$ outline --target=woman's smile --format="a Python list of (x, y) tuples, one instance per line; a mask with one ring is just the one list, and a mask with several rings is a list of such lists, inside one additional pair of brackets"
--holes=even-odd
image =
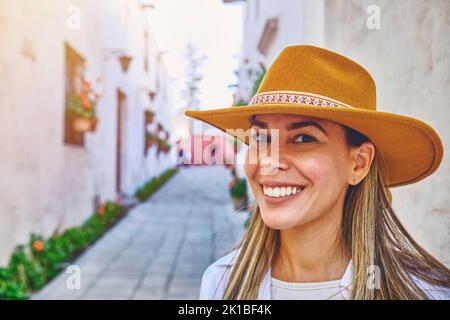
[(300, 194), (303, 191), (304, 187), (296, 186), (268, 186), (260, 183), (261, 191), (264, 196), (265, 201), (269, 203), (278, 203), (296, 199)]

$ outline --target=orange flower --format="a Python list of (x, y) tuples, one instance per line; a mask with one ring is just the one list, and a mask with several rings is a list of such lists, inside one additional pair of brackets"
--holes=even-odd
[(83, 105), (86, 109), (90, 109), (92, 108), (92, 104), (89, 100), (85, 99), (84, 101), (83, 99)]
[(35, 251), (40, 252), (44, 249), (44, 246), (43, 242), (39, 240), (35, 240), (33, 243), (33, 247)]
[(89, 82), (85, 80), (83, 80), (83, 90), (87, 92), (90, 91), (91, 87), (91, 86), (90, 82)]
[(97, 210), (99, 215), (102, 216), (103, 216), (105, 212), (105, 208), (106, 207), (102, 206), (97, 209), (99, 210)]

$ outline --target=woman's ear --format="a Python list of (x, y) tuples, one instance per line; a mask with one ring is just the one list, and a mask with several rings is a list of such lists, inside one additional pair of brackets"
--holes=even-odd
[(349, 184), (355, 185), (359, 183), (368, 173), (375, 154), (375, 146), (370, 142), (363, 142), (360, 147), (353, 148), (351, 154), (352, 154), (351, 169), (349, 180)]

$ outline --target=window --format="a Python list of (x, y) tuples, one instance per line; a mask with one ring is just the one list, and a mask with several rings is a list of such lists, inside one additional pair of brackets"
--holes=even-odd
[(65, 118), (64, 143), (73, 145), (84, 146), (84, 133), (73, 130), (72, 124), (68, 114), (67, 107), (68, 97), (72, 94), (79, 92), (81, 89), (83, 76), (85, 65), (85, 60), (71, 47), (66, 43), (65, 46), (65, 102), (64, 106), (65, 110)]

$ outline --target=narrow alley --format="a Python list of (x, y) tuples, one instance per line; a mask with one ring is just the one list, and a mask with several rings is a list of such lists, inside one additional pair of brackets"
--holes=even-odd
[(227, 187), (230, 172), (221, 166), (183, 168), (152, 197), (145, 203), (134, 208), (106, 234), (72, 264), (80, 266), (81, 278), (81, 289), (69, 289), (66, 283), (71, 274), (63, 272), (43, 289), (35, 295), (33, 299), (197, 299), (203, 271), (215, 260), (226, 254), (239, 239), (244, 229), (243, 226), (248, 213), (234, 211)]

